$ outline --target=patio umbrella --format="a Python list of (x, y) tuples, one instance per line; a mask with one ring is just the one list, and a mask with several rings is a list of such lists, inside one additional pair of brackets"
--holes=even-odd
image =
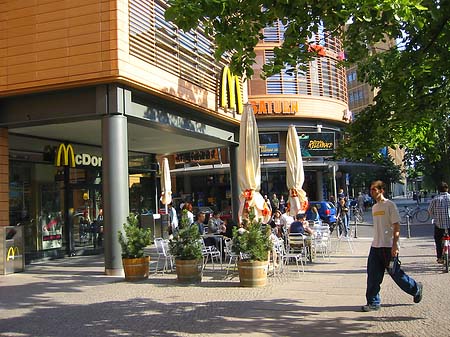
[(259, 138), (256, 120), (251, 105), (246, 104), (241, 120), (240, 127), (240, 133), (238, 155), (238, 181), (241, 192), (240, 197), (239, 220), (241, 220), (243, 214), (253, 209), (255, 213), (256, 219), (261, 219), (264, 224), (270, 220), (271, 212), (267, 204), (261, 194), (259, 193), (261, 184), (260, 157)]
[(289, 194), (289, 214), (293, 216), (302, 211), (306, 211), (307, 205), (307, 200), (306, 193), (302, 188), (304, 181), (304, 173), (299, 138), (295, 126), (291, 125), (288, 130), (286, 145), (286, 181)]
[(162, 166), (161, 179), (161, 199), (160, 197), (161, 202), (165, 205), (165, 210), (167, 215), (167, 205), (171, 203), (172, 201), (171, 181), (169, 164), (167, 158), (163, 158)]

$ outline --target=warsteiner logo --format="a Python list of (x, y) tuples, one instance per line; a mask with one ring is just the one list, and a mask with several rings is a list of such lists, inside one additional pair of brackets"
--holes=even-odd
[(239, 77), (231, 73), (230, 69), (226, 65), (222, 70), (221, 93), (220, 107), (227, 109), (234, 109), (238, 113), (242, 115), (243, 111), (242, 92)]

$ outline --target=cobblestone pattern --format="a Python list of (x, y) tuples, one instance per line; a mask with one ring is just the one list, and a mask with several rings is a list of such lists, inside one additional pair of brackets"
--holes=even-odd
[(424, 284), (424, 298), (420, 304), (413, 304), (411, 296), (404, 294), (387, 275), (382, 286), (382, 310), (374, 313), (359, 313), (360, 306), (365, 303), (366, 260), (370, 244), (370, 239), (360, 238), (354, 240), (355, 252), (351, 254), (345, 242), (341, 243), (339, 253), (333, 254), (331, 260), (316, 259), (316, 263), (307, 265), (304, 274), (298, 274), (294, 265), (290, 267), (283, 273), (270, 277), (266, 288), (240, 288), (237, 274), (225, 276), (225, 271), (215, 270), (208, 266), (201, 285), (181, 285), (177, 283), (175, 273), (161, 274), (152, 274), (148, 280), (130, 284), (121, 278), (103, 276), (103, 263), (100, 257), (79, 257), (36, 264), (28, 267), (25, 273), (0, 277), (0, 336), (165, 336), (337, 336), (387, 336), (391, 337), (408, 336), (449, 336), (447, 329), (450, 313), (450, 302), (447, 295), (450, 275), (442, 273), (441, 269), (435, 262), (433, 240), (429, 238), (404, 239), (401, 252), (403, 269)]

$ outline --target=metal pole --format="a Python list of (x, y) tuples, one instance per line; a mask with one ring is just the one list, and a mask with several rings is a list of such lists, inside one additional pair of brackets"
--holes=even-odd
[(354, 226), (355, 224), (354, 238), (357, 238), (357, 227), (358, 223), (357, 218), (358, 217), (354, 216)]
[(411, 237), (410, 224), (410, 218), (409, 214), (406, 214), (406, 218), (407, 230), (407, 238), (410, 238)]

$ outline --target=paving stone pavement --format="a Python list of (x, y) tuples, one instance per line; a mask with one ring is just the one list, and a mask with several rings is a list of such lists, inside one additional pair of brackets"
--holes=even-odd
[(304, 274), (298, 274), (294, 265), (284, 272), (271, 277), (266, 288), (240, 288), (238, 276), (207, 266), (201, 285), (178, 285), (175, 273), (153, 274), (147, 280), (134, 283), (125, 282), (122, 278), (105, 276), (102, 256), (75, 257), (32, 264), (22, 273), (0, 277), (0, 336), (40, 336), (44, 337), (69, 336), (199, 336), (372, 336), (394, 337), (407, 336), (449, 336), (447, 324), (450, 317), (450, 304), (447, 293), (450, 282), (450, 275), (442, 272), (434, 257), (434, 244), (431, 237), (402, 239), (402, 264), (405, 271), (424, 284), (424, 298), (420, 304), (414, 304), (411, 297), (403, 293), (386, 274), (382, 287), (382, 311), (362, 314), (359, 310), (361, 305), (365, 304), (366, 260), (370, 244), (370, 238), (353, 239), (355, 251), (351, 253), (346, 242), (342, 242), (337, 253), (332, 254), (331, 260), (318, 258), (315, 263), (306, 265)]

